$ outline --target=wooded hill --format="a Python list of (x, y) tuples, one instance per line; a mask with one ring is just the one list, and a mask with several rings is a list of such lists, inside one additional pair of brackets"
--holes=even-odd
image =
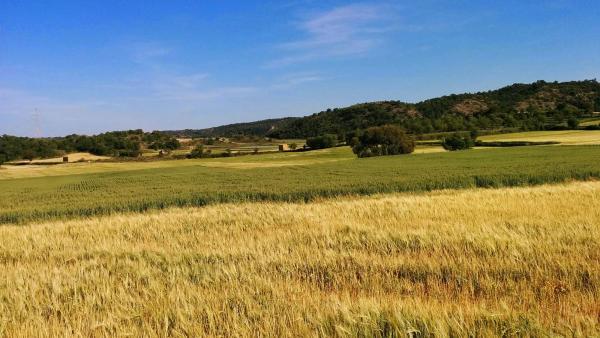
[(212, 137), (228, 137), (244, 135), (247, 136), (264, 136), (287, 125), (291, 122), (300, 118), (297, 117), (287, 117), (289, 118), (269, 119), (252, 122), (231, 124), (210, 128), (193, 130), (195, 129), (178, 130), (164, 131), (164, 133), (171, 135), (183, 137), (201, 137), (205, 138)]
[(196, 136), (203, 137), (249, 135), (279, 138), (305, 138), (329, 133), (342, 135), (355, 130), (388, 124), (400, 125), (412, 134), (472, 130), (509, 129), (532, 130), (557, 129), (576, 126), (578, 118), (591, 115), (593, 111), (600, 111), (600, 84), (595, 80), (560, 82), (538, 81), (531, 84), (515, 84), (496, 90), (475, 93), (455, 94), (431, 99), (416, 103), (407, 103), (399, 101), (390, 101), (363, 103), (344, 108), (329, 109), (306, 117), (277, 119), (222, 126), (208, 129), (171, 132), (180, 136)]

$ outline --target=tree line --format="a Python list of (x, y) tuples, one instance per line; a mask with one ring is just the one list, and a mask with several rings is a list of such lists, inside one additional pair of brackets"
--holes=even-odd
[(173, 150), (180, 147), (179, 141), (174, 137), (158, 131), (148, 132), (139, 129), (135, 130), (109, 132), (91, 136), (74, 134), (63, 137), (43, 138), (33, 138), (4, 135), (0, 136), (0, 163), (15, 160), (31, 160), (37, 158), (49, 158), (73, 152), (88, 152), (94, 155), (120, 157), (136, 157), (140, 155), (143, 147), (158, 150)]

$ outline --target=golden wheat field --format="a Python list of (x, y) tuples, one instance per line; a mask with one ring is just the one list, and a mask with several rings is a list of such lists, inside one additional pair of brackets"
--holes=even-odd
[(188, 337), (193, 336), (517, 336), (596, 336), (600, 331), (600, 182), (582, 182), (559, 185), (519, 188), (443, 191), (418, 194), (396, 194), (323, 200), (313, 203), (264, 203), (226, 204), (197, 208), (178, 208), (141, 214), (124, 214), (89, 219), (0, 227), (0, 259), (0, 336), (98, 336)]

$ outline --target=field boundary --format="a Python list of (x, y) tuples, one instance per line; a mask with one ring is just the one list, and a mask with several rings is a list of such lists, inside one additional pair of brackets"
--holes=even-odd
[(173, 207), (201, 207), (218, 204), (264, 202), (274, 202), (307, 203), (322, 199), (357, 196), (369, 196), (381, 194), (404, 193), (423, 193), (435, 191), (472, 189), (488, 189), (535, 186), (550, 184), (559, 184), (572, 181), (595, 181), (600, 179), (600, 171), (592, 172), (572, 172), (559, 175), (533, 176), (524, 175), (518, 176), (478, 175), (443, 181), (433, 181), (418, 187), (413, 186), (409, 187), (397, 184), (379, 185), (372, 187), (358, 187), (346, 189), (325, 189), (298, 191), (286, 193), (242, 192), (235, 194), (198, 194), (189, 198), (173, 197), (159, 201), (137, 201), (124, 205), (97, 206), (92, 208), (78, 208), (59, 210), (35, 211), (24, 214), (17, 212), (10, 212), (0, 213), (0, 225), (25, 225), (43, 220), (76, 219), (83, 219), (106, 215), (140, 213), (152, 210), (162, 210)]

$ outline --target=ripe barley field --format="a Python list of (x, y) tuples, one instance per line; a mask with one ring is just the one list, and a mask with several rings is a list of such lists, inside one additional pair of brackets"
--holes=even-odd
[(473, 189), (332, 198), (309, 203), (261, 202), (213, 205), (201, 208), (173, 208), (141, 214), (123, 214), (86, 219), (0, 227), (0, 301), (0, 336), (74, 336), (91, 337), (118, 336), (177, 337), (200, 336), (458, 336), (598, 336), (600, 327), (600, 182), (575, 182), (561, 185), (494, 189)]
[(596, 130), (565, 130), (561, 131), (537, 131), (513, 133), (503, 134), (489, 135), (478, 137), (482, 141), (488, 142), (495, 141), (521, 141), (544, 142), (552, 141), (559, 142), (563, 145), (581, 145), (600, 144), (600, 131)]

